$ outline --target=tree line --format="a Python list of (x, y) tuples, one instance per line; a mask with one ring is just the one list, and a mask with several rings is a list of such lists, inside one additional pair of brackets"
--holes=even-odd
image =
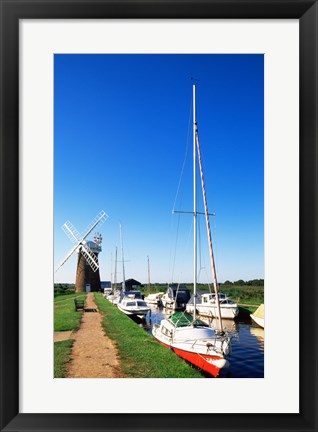
[(75, 284), (63, 283), (55, 283), (54, 286), (54, 296), (66, 294), (71, 294), (75, 292)]
[[(264, 279), (256, 279), (245, 281), (241, 279), (231, 282), (233, 281), (225, 280), (227, 281), (220, 283), (219, 281), (219, 285), (228, 286), (234, 286), (232, 285), (239, 286), (258, 286), (263, 287), (264, 285)], [(159, 287), (160, 286), (166, 286), (169, 284), (167, 283), (155, 283), (150, 285), (155, 285)], [(193, 283), (186, 283), (187, 285), (191, 284), (190, 285)]]
[(245, 281), (241, 279), (233, 282), (227, 280), (223, 283), (219, 283), (219, 285), (229, 286), (233, 285), (238, 286), (264, 286), (264, 279), (256, 279)]

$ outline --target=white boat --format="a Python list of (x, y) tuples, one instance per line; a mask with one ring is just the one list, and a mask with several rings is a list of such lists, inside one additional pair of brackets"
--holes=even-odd
[(187, 304), (191, 296), (189, 289), (185, 285), (181, 284), (171, 284), (168, 288), (166, 293), (163, 295), (161, 300), (163, 307), (175, 310), (185, 310)]
[(104, 288), (103, 294), (105, 298), (112, 293), (112, 288), (110, 287), (108, 288)]
[(192, 315), (179, 311), (172, 314), (170, 318), (162, 320), (160, 325), (153, 324), (153, 335), (161, 344), (172, 350), (178, 355), (204, 371), (216, 377), (222, 368), (227, 367), (229, 363), (225, 356), (230, 354), (230, 338), (226, 335), (220, 334), (199, 320), (194, 321)]
[[(194, 224), (194, 308), (193, 315), (183, 312), (175, 312), (168, 318), (162, 320), (160, 324), (154, 324), (152, 331), (154, 337), (162, 344), (173, 351), (178, 355), (206, 372), (214, 376), (218, 375), (220, 370), (229, 364), (226, 356), (230, 354), (231, 348), (231, 339), (223, 330), (222, 321), (218, 296), (218, 289), (209, 220), (209, 215), (206, 198), (198, 133), (195, 110), (195, 85), (193, 85), (193, 150), (194, 206), (193, 210)], [(197, 275), (197, 218), (196, 181), (196, 171), (197, 157), (199, 163), (206, 222), (210, 255), (217, 309), (218, 309), (218, 330), (216, 331), (196, 318), (196, 297)]]
[[(218, 311), (216, 303), (216, 298), (215, 293), (205, 293), (201, 295), (199, 300), (197, 297), (196, 308), (198, 314), (209, 317), (216, 318), (218, 315)], [(233, 319), (237, 316), (239, 312), (239, 308), (237, 304), (230, 299), (226, 294), (220, 293), (218, 294), (221, 314), (222, 319)], [(194, 308), (193, 301), (191, 298), (186, 307), (186, 312), (193, 313)]]
[(156, 306), (160, 306), (162, 303), (161, 299), (164, 294), (163, 292), (159, 292), (157, 293), (152, 293), (145, 297), (144, 300), (145, 300), (147, 304), (155, 305)]
[(123, 269), (123, 275), (122, 290), (119, 298), (117, 302), (117, 306), (119, 310), (120, 310), (127, 315), (132, 316), (137, 316), (140, 318), (144, 318), (150, 310), (150, 308), (147, 304), (142, 298), (140, 291), (132, 290), (126, 291), (125, 277), (125, 273), (123, 245), (122, 227), (120, 224), (121, 249), (121, 253)]
[(253, 321), (258, 325), (263, 328), (264, 328), (264, 304), (261, 304), (254, 313), (250, 315)]
[(122, 293), (118, 302), (117, 306), (121, 311), (127, 315), (132, 316), (137, 316), (140, 318), (144, 318), (150, 310), (150, 308), (147, 304), (142, 298), (140, 291), (128, 291)]
[(121, 290), (118, 290), (114, 291), (105, 298), (110, 301), (112, 304), (117, 305), (120, 296)]

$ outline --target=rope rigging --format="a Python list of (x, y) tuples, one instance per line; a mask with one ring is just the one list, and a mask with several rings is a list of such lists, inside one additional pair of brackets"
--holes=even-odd
[[(178, 198), (180, 198), (180, 204), (182, 203), (183, 197), (183, 189), (180, 195), (180, 191), (184, 177), (184, 172), (189, 151), (190, 146), (191, 116), (191, 101), (190, 103), (189, 115), (188, 122), (188, 126), (186, 140), (185, 152), (181, 170), (178, 183), (177, 189), (174, 201), (173, 206), (172, 214), (174, 214), (176, 203)], [(174, 278), (176, 259), (177, 248), (179, 239), (180, 223), (180, 215), (178, 215), (175, 240), (173, 245), (172, 243), (170, 249), (169, 267), (170, 279), (171, 283), (174, 283)], [(172, 227), (172, 220), (171, 225)]]

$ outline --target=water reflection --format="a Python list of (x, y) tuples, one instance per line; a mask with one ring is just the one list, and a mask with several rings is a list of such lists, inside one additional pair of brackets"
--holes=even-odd
[(255, 325), (251, 325), (250, 330), (251, 334), (257, 338), (259, 342), (259, 347), (263, 352), (264, 350), (264, 329), (260, 327), (256, 327)]
[[(222, 322), (223, 331), (224, 331), (230, 334), (237, 334), (239, 329), (238, 323), (236, 321), (229, 319), (223, 319)], [(220, 328), (219, 320), (214, 318), (210, 318), (202, 316), (199, 316), (199, 319), (208, 325), (215, 330), (219, 330)]]

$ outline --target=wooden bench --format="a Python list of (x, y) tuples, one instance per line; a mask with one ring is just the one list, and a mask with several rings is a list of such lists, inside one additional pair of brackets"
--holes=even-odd
[(74, 299), (75, 309), (75, 311), (81, 310), (85, 311), (84, 306), (85, 300)]

